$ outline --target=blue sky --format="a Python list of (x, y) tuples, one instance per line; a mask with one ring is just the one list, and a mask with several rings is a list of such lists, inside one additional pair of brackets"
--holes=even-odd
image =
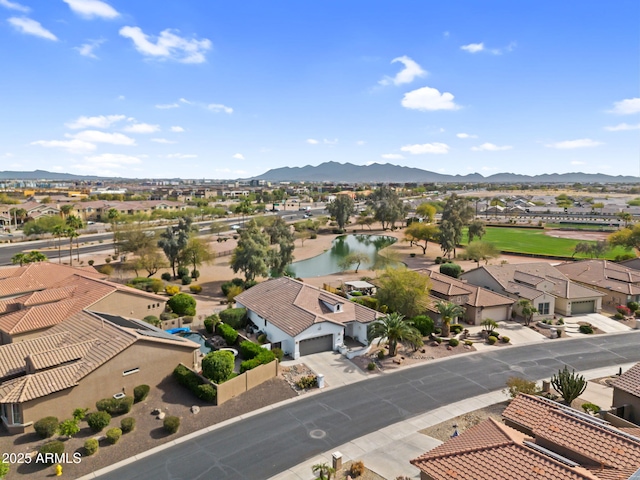
[(274, 167), (316, 165), (325, 161), (399, 164), (449, 174), (513, 172), (523, 174), (583, 172), (631, 175), (640, 174), (640, 81), (638, 29), (639, 1), (551, 1), (269, 0), (225, 1), (203, 0), (0, 0), (0, 99), (0, 170), (42, 170), (131, 177), (234, 178), (254, 176)]

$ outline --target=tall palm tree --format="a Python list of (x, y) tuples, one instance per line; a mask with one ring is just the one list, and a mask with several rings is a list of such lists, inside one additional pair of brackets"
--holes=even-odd
[(65, 236), (69, 238), (70, 242), (69, 248), (70, 262), (70, 266), (73, 266), (73, 257), (72, 255), (73, 239), (78, 237), (79, 235), (75, 229), (71, 227), (67, 227), (65, 232)]
[(117, 222), (120, 217), (120, 214), (118, 210), (114, 208), (110, 208), (107, 213), (107, 218), (112, 225), (113, 240), (114, 248), (114, 253), (117, 254)]
[(80, 261), (79, 256), (79, 242), (78, 238), (80, 235), (79, 230), (84, 228), (84, 224), (81, 218), (73, 215), (67, 217), (65, 222), (67, 226), (73, 230), (74, 234), (70, 241), (73, 242), (73, 238), (76, 238), (76, 245), (78, 263)]
[(422, 341), (422, 336), (418, 330), (413, 326), (413, 322), (405, 319), (403, 315), (395, 312), (373, 322), (369, 328), (368, 334), (368, 338), (370, 342), (378, 338), (377, 346), (383, 342), (387, 341), (389, 350), (389, 356), (396, 356), (398, 343), (414, 346), (420, 346)]
[(436, 304), (436, 308), (441, 316), (443, 325), (442, 334), (444, 337), (448, 337), (450, 334), (450, 325), (453, 320), (460, 316), (464, 315), (465, 308), (452, 302), (437, 301)]
[(58, 253), (59, 263), (61, 263), (61, 248), (60, 241), (61, 237), (65, 236), (67, 228), (61, 225), (56, 225), (58, 226), (55, 226), (52, 232), (54, 236), (56, 236), (58, 240)]

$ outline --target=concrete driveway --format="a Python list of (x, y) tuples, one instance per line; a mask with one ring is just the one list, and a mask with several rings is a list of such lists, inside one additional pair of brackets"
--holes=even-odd
[(320, 374), (324, 375), (326, 387), (337, 387), (346, 385), (363, 380), (368, 378), (368, 374), (359, 369), (356, 365), (337, 352), (329, 351), (304, 356), (297, 360), (286, 361), (281, 364), (287, 366), (303, 363), (311, 369), (316, 375)]
[[(606, 333), (618, 333), (632, 330), (631, 328), (615, 320), (598, 313), (591, 313), (593, 314), (588, 314), (570, 317), (565, 317), (564, 320), (565, 324), (570, 325), (575, 325), (579, 322), (585, 322), (590, 323), (595, 327)], [(566, 333), (569, 336), (579, 336), (584, 334), (570, 332), (574, 329), (568, 329)]]

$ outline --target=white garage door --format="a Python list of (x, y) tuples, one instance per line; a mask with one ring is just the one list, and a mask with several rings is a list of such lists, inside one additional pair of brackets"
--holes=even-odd
[(571, 312), (574, 315), (591, 313), (595, 313), (595, 300), (589, 300), (587, 301), (576, 301), (572, 302)]
[(326, 335), (312, 338), (311, 339), (301, 340), (299, 344), (299, 352), (301, 356), (307, 355), (320, 352), (333, 350), (333, 334)]
[(494, 307), (492, 308), (486, 308), (482, 310), (481, 315), (482, 320), (488, 319), (488, 318), (492, 319), (496, 321), (501, 321), (508, 320), (508, 308), (504, 307)]

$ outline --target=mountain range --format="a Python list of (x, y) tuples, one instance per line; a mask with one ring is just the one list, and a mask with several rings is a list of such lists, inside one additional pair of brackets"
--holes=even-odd
[(544, 174), (531, 176), (509, 173), (498, 173), (485, 177), (477, 172), (465, 175), (451, 175), (441, 174), (421, 169), (390, 164), (380, 164), (376, 163), (365, 166), (355, 165), (350, 163), (326, 162), (316, 166), (309, 165), (302, 167), (283, 167), (270, 170), (252, 179), (271, 181), (287, 181), (298, 182), (303, 181), (318, 182), (381, 183), (509, 183), (631, 183), (640, 181), (640, 177), (628, 176), (614, 176), (602, 174), (592, 174), (579, 172), (559, 174)]

